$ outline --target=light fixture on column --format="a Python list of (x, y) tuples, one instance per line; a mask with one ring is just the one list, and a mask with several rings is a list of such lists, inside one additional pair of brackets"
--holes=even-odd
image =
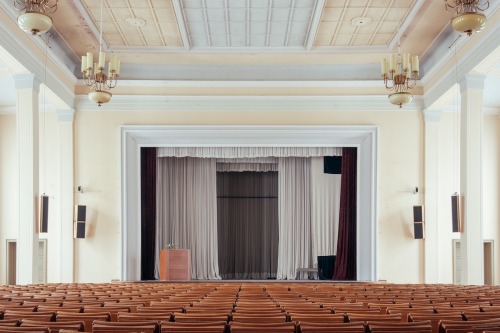
[(49, 0), (14, 0), (14, 5), (17, 10), (22, 12), (17, 19), (18, 25), (22, 30), (35, 35), (47, 32), (52, 27), (52, 19), (46, 14), (52, 14), (57, 10), (58, 0), (55, 0), (55, 3), (51, 4)]
[[(395, 91), (387, 97), (392, 104), (397, 105), (402, 109), (402, 105), (409, 103), (413, 97), (409, 90), (415, 87), (419, 76), (419, 59), (417, 55), (401, 54), (400, 49), (400, 41), (398, 40), (398, 54), (391, 54), (388, 59), (384, 58), (381, 61), (381, 71), (385, 86), (390, 91)], [(398, 15), (398, 31), (399, 29), (399, 12)]]
[(455, 13), (455, 17), (451, 21), (452, 27), (457, 31), (461, 33), (465, 33), (470, 36), (474, 33), (484, 28), (487, 20), (486, 16), (479, 11), (485, 11), (489, 6), (489, 1), (473, 0), (445, 0), (445, 6), (447, 11)]
[(81, 70), (83, 75), (83, 79), (85, 84), (93, 90), (88, 95), (90, 100), (98, 104), (99, 106), (110, 101), (112, 94), (108, 91), (116, 86), (120, 69), (120, 61), (115, 54), (111, 54), (110, 60), (108, 66), (108, 72), (106, 73), (105, 63), (106, 61), (106, 56), (105, 52), (102, 52), (102, 29), (103, 25), (102, 21), (103, 3), (101, 0), (101, 16), (99, 48), (98, 63), (93, 62), (93, 52), (87, 52), (86, 56), (82, 56)]

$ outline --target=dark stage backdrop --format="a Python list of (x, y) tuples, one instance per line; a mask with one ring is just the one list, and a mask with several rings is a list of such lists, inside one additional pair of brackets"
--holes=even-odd
[(223, 279), (263, 279), (276, 278), (278, 254), (278, 172), (217, 172), (217, 197), (219, 268), (220, 274)]

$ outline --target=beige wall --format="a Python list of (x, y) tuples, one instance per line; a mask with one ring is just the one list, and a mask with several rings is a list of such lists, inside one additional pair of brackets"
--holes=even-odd
[(499, 224), (500, 218), (500, 203), (499, 188), (500, 178), (499, 174), (500, 166), (500, 158), (499, 149), (500, 138), (499, 117), (495, 115), (484, 117), (484, 125), (483, 138), (484, 142), (483, 157), (483, 196), (484, 208), (483, 219), (484, 223), (483, 232), (483, 236), (485, 240), (494, 240), (494, 262), (496, 262), (494, 274), (497, 285), (500, 280), (500, 266), (498, 258), (500, 247), (500, 228)]
[[(412, 205), (424, 203), (421, 194), (415, 195), (411, 193), (411, 189), (416, 186), (423, 187), (423, 168), (421, 164), (423, 157), (423, 122), (420, 112), (353, 112), (349, 113), (333, 112), (236, 112), (77, 112), (75, 127), (75, 184), (89, 189), (82, 194), (77, 194), (77, 203), (87, 205), (90, 218), (88, 239), (77, 241), (75, 254), (77, 258), (76, 279), (80, 281), (106, 281), (119, 278), (120, 246), (120, 152), (119, 129), (120, 125), (144, 124), (173, 125), (349, 125), (353, 124), (364, 125), (378, 124), (380, 130), (379, 145), (379, 180), (378, 184), (379, 196), (379, 277), (394, 282), (423, 282), (423, 242), (413, 240), (412, 223)], [(100, 267), (99, 274), (88, 270), (89, 266)]]
[[(312, 125), (379, 125), (378, 198), (378, 278), (397, 283), (422, 283), (424, 274), (424, 240), (413, 240), (412, 219), (412, 205), (423, 204), (424, 187), (423, 162), (423, 138), (424, 124), (421, 112), (290, 112), (173, 112), (100, 112), (76, 112), (74, 131), (75, 187), (81, 185), (85, 192), (76, 194), (74, 203), (87, 205), (87, 239), (75, 240), (75, 282), (107, 282), (120, 276), (121, 237), (120, 232), (120, 142), (119, 129), (121, 125)], [(449, 283), (453, 281), (451, 239), (460, 236), (451, 232), (450, 196), (455, 190), (454, 174), (459, 172), (455, 154), (456, 118), (453, 113), (445, 113), (440, 124), (439, 163), (440, 236), (442, 240), (440, 247), (441, 282)], [(17, 237), (17, 225), (8, 221), (17, 221), (17, 180), (14, 176), (17, 172), (17, 157), (15, 145), (15, 115), (1, 115), (0, 123), (0, 267), (5, 267), (5, 239)], [(57, 170), (59, 137), (56, 115), (48, 112), (45, 118), (46, 133), (43, 138), (41, 115), (41, 190), (52, 196), (48, 242), (50, 256), (48, 282), (57, 280), (57, 274), (50, 267), (57, 267), (58, 250), (57, 213), (58, 201), (56, 189), (59, 183)], [(484, 132), (485, 141), (484, 158), (485, 179), (492, 179), (485, 183), (484, 238), (495, 239), (495, 247), (498, 253), (500, 231), (497, 225), (499, 215), (498, 198), (499, 179), (497, 172), (500, 162), (498, 116), (486, 116)], [(45, 152), (47, 167), (43, 162), (44, 140), (48, 143)], [(498, 284), (500, 267), (496, 267), (496, 280)], [(417, 195), (411, 192), (416, 185), (420, 190)], [(0, 273), (0, 283), (5, 283), (5, 276)]]
[(18, 201), (17, 156), (16, 129), (16, 119), (15, 115), (0, 115), (0, 284), (6, 284), (6, 270), (7, 266), (6, 257), (7, 239), (16, 239), (18, 234), (16, 221), (18, 221)]

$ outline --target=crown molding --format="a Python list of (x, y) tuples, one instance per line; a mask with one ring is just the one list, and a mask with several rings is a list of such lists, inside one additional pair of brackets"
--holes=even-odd
[[(47, 45), (43, 39), (38, 37), (33, 38), (18, 28), (12, 17), (12, 8), (1, 2), (0, 7), (0, 46), (10, 55), (9, 59), (14, 63), (6, 65), (17, 73), (32, 73), (36, 75), (40, 81), (56, 94), (68, 107), (73, 105), (74, 95), (74, 85), (78, 81), (71, 71), (59, 59)], [(45, 59), (36, 57), (32, 48), (37, 48), (41, 53), (45, 55), (51, 64), (59, 70), (57, 74), (50, 67), (44, 63)], [(62, 81), (62, 77), (73, 85), (68, 88)]]
[(421, 96), (414, 96), (413, 101), (406, 105), (401, 109), (389, 103), (387, 96), (364, 96), (360, 95), (352, 96), (141, 96), (133, 95), (127, 96), (121, 95), (113, 96), (110, 102), (99, 107), (88, 99), (87, 95), (78, 95), (75, 100), (75, 108), (79, 111), (165, 111), (218, 111), (247, 112), (256, 111), (311, 112), (319, 111), (324, 112), (354, 112), (358, 111), (367, 112), (385, 111), (398, 112), (423, 111), (423, 100)]
[[(456, 66), (443, 75), (431, 86), (426, 85), (434, 76), (438, 75), (438, 70), (442, 68), (446, 63), (452, 60), (454, 54), (450, 48), (448, 57), (444, 57), (431, 68), (427, 74), (421, 81), (425, 88), (424, 98), (425, 100), (425, 107), (429, 108), (455, 84), (460, 82), (466, 74), (473, 72), (476, 66), (497, 49), (500, 44), (500, 25), (496, 24), (479, 42), (476, 46), (470, 48), (457, 62)], [(460, 48), (466, 47), (464, 38), (462, 38)]]

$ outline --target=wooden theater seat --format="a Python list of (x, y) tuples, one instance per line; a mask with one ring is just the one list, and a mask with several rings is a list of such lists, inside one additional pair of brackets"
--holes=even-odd
[(47, 326), (51, 333), (58, 332), (62, 329), (67, 329), (84, 332), (84, 325), (83, 321), (76, 321), (54, 322), (43, 322), (36, 320), (26, 319), (21, 322), (21, 327), (38, 327)]
[(258, 332), (258, 331), (270, 333), (294, 333), (296, 330), (296, 322), (282, 322), (264, 323), (252, 322), (254, 323), (244, 322), (230, 322), (229, 325), (230, 332), (237, 333), (243, 333)]
[(119, 322), (114, 322), (102, 321), (95, 320), (92, 325), (92, 333), (111, 333), (115, 332), (130, 333), (134, 332), (147, 333), (156, 333), (160, 331), (160, 325), (158, 322), (150, 321)]
[(226, 321), (215, 321), (213, 322), (161, 322), (161, 333), (166, 333), (189, 332), (201, 332), (224, 333), (226, 329)]

